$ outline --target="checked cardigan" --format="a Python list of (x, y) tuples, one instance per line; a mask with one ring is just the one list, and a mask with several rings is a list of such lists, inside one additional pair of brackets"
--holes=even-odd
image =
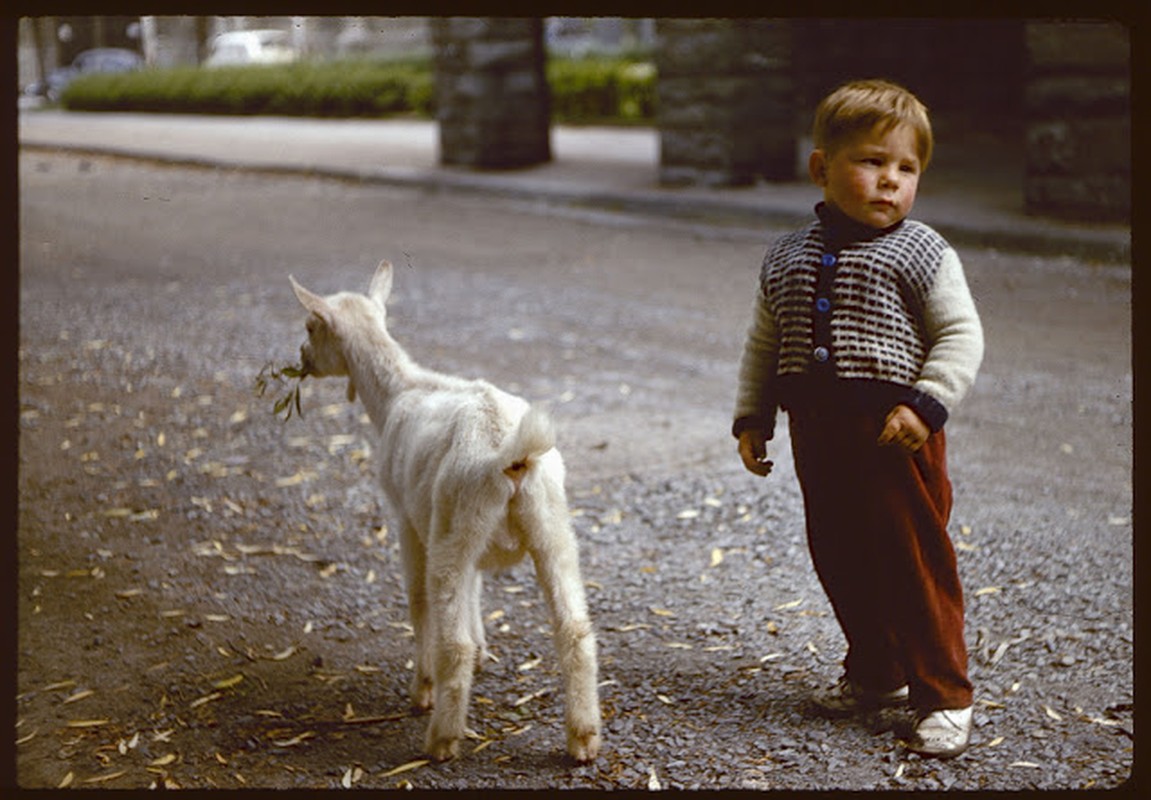
[(814, 222), (777, 240), (768, 250), (762, 266), (753, 317), (741, 361), (733, 433), (756, 427), (772, 438), (777, 408), (792, 409), (819, 403), (830, 409), (845, 402), (886, 414), (895, 404), (906, 403), (935, 431), (941, 429), (951, 411), (972, 385), (983, 355), (982, 327), (958, 255), (942, 236), (924, 223), (906, 220), (883, 230), (861, 226), (821, 202)]

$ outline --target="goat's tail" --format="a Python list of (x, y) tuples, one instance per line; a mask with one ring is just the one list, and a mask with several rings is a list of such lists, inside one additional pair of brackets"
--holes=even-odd
[(516, 430), (502, 443), (499, 453), (499, 464), (504, 474), (518, 486), (522, 477), (530, 468), (534, 459), (553, 448), (556, 441), (554, 425), (549, 415), (543, 410), (532, 406), (520, 420)]

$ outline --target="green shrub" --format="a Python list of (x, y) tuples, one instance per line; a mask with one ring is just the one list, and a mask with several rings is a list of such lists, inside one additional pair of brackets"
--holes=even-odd
[[(71, 110), (225, 114), (263, 114), (334, 117), (379, 117), (398, 114), (434, 115), (435, 108), (434, 74), (428, 59), (396, 61), (358, 59), (328, 62), (302, 62), (285, 65), (206, 68), (183, 67), (80, 77), (68, 86), (60, 99), (63, 106)], [(655, 73), (650, 64), (625, 58), (549, 59), (547, 73), (551, 88), (553, 118), (562, 122), (637, 122), (652, 119), (655, 106)]]

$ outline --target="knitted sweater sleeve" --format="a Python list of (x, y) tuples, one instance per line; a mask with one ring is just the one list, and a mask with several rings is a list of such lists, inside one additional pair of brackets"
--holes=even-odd
[(957, 252), (950, 248), (944, 252), (934, 284), (926, 299), (924, 310), (924, 322), (930, 349), (912, 389), (935, 399), (948, 413), (955, 408), (973, 384), (984, 353), (984, 341), (981, 323)]
[(750, 327), (748, 331), (740, 364), (734, 417), (733, 434), (738, 437), (741, 431), (750, 428), (759, 428), (771, 439), (774, 431), (778, 400), (773, 385), (776, 375), (780, 344), (778, 328), (764, 293), (761, 288), (757, 293)]

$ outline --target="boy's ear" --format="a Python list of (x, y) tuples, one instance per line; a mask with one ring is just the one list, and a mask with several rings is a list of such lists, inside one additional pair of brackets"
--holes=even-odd
[(814, 149), (809, 157), (809, 175), (812, 181), (818, 186), (822, 187), (826, 185), (827, 181), (827, 157), (825, 152), (821, 149)]

